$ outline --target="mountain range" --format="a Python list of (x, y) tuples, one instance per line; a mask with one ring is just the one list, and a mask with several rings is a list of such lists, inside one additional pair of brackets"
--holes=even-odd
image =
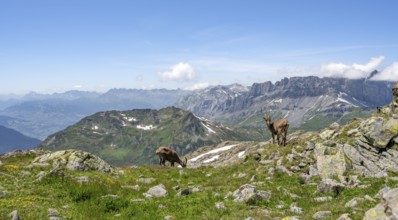
[(325, 127), (335, 121), (343, 123), (362, 114), (368, 110), (373, 110), (378, 106), (384, 106), (392, 100), (391, 89), (395, 83), (390, 82), (372, 81), (364, 79), (356, 80), (329, 78), (321, 78), (313, 76), (308, 77), (297, 77), (285, 78), (274, 83), (270, 82), (256, 83), (249, 87), (245, 87), (238, 84), (226, 86), (218, 86), (207, 88), (192, 94), (180, 98), (177, 102), (176, 106), (191, 111), (195, 114), (204, 117), (230, 125), (234, 125), (240, 127), (263, 127), (262, 115), (268, 114), (276, 118), (288, 118), (291, 129), (314, 130)]
[[(30, 93), (21, 98), (0, 101), (3, 110), (0, 110), (0, 125), (14, 129), (26, 135), (43, 140), (48, 136), (78, 122), (85, 117), (100, 111), (142, 109), (158, 109), (173, 106), (192, 112), (198, 116), (207, 118), (227, 125), (231, 127), (238, 127), (242, 129), (264, 129), (262, 114), (270, 114), (275, 119), (281, 117), (287, 118), (291, 125), (291, 130), (315, 130), (326, 126), (335, 121), (344, 123), (356, 117), (360, 117), (380, 106), (387, 104), (392, 99), (390, 91), (393, 83), (374, 81), (365, 79), (355, 80), (328, 78), (310, 76), (285, 78), (274, 83), (270, 82), (255, 83), (249, 87), (237, 84), (212, 86), (205, 89), (196, 91), (157, 89), (150, 90), (132, 89), (112, 89), (105, 93), (74, 91), (46, 95), (35, 93)], [(264, 132), (258, 131), (259, 138)]]

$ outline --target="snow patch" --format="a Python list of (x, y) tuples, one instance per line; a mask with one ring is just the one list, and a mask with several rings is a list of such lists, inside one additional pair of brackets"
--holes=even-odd
[(103, 135), (104, 134), (94, 131), (93, 134)]
[(219, 159), (220, 156), (218, 155), (217, 155), (213, 156), (213, 157), (203, 161), (203, 163), (209, 163), (214, 161), (218, 159)]
[(100, 128), (96, 125), (92, 127), (92, 130), (98, 130)]
[(229, 145), (227, 146), (222, 147), (215, 149), (214, 149), (210, 151), (200, 155), (196, 157), (189, 160), (189, 161), (194, 162), (203, 157), (207, 155), (212, 154), (218, 153), (220, 152), (229, 150), (238, 145)]
[(237, 156), (239, 157), (237, 158), (243, 158), (243, 157), (245, 153), (245, 151), (240, 151), (242, 152), (239, 152)]
[(138, 120), (136, 118), (132, 117), (124, 117), (124, 119), (130, 122), (132, 121), (136, 122)]
[(289, 110), (284, 117), (285, 118), (287, 118), (289, 116), (290, 112)]
[(270, 102), (272, 103), (282, 103), (283, 99), (281, 98), (279, 99), (275, 99)]
[(201, 124), (207, 129), (209, 133), (217, 133), (209, 127), (207, 126), (202, 122)]
[(146, 130), (151, 130), (156, 128), (156, 126), (150, 125), (137, 125), (136, 127), (137, 129)]

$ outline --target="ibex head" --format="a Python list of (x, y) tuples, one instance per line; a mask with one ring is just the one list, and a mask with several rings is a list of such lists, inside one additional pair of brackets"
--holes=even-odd
[(187, 165), (187, 159), (185, 156), (185, 161), (181, 161), (181, 165), (182, 167), (186, 167)]
[(267, 115), (264, 115), (263, 118), (267, 125), (270, 125), (272, 122), (271, 116)]

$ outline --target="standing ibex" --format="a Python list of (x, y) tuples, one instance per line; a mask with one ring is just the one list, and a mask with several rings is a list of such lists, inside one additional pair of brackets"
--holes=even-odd
[[(286, 144), (286, 138), (289, 125), (287, 119), (279, 119), (273, 122), (271, 121), (271, 117), (266, 115), (263, 116), (265, 117), (263, 117), (268, 128), (271, 132), (273, 141), (273, 144), (275, 144), (275, 134), (277, 137), (277, 141), (279, 145), (281, 145), (285, 146)], [(282, 142), (280, 141), (280, 137), (282, 137)]]
[(159, 157), (159, 165), (165, 165), (165, 162), (168, 161), (171, 163), (171, 166), (174, 166), (174, 163), (178, 163), (179, 164), (183, 167), (186, 167), (187, 163), (187, 158), (185, 158), (185, 161), (182, 161), (177, 154), (177, 152), (167, 147), (159, 147), (156, 151), (156, 155), (160, 156)]

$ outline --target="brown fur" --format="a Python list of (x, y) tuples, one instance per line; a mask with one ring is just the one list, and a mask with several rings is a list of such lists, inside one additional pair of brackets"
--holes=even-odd
[(164, 146), (160, 147), (156, 150), (156, 155), (160, 156), (159, 157), (159, 165), (164, 165), (165, 167), (165, 162), (168, 161), (171, 163), (171, 166), (174, 166), (174, 163), (177, 163), (181, 165), (182, 167), (186, 167), (187, 163), (187, 158), (185, 158), (185, 161), (182, 161), (177, 154), (177, 152), (167, 147), (162, 147)]
[[(279, 119), (273, 122), (271, 121), (271, 117), (269, 116), (265, 116), (263, 117), (268, 128), (271, 132), (274, 145), (275, 143), (275, 135), (277, 138), (278, 145), (282, 145), (285, 146), (286, 144), (286, 138), (289, 125), (288, 120), (286, 119)], [(280, 138), (282, 138), (282, 141), (280, 141)]]

